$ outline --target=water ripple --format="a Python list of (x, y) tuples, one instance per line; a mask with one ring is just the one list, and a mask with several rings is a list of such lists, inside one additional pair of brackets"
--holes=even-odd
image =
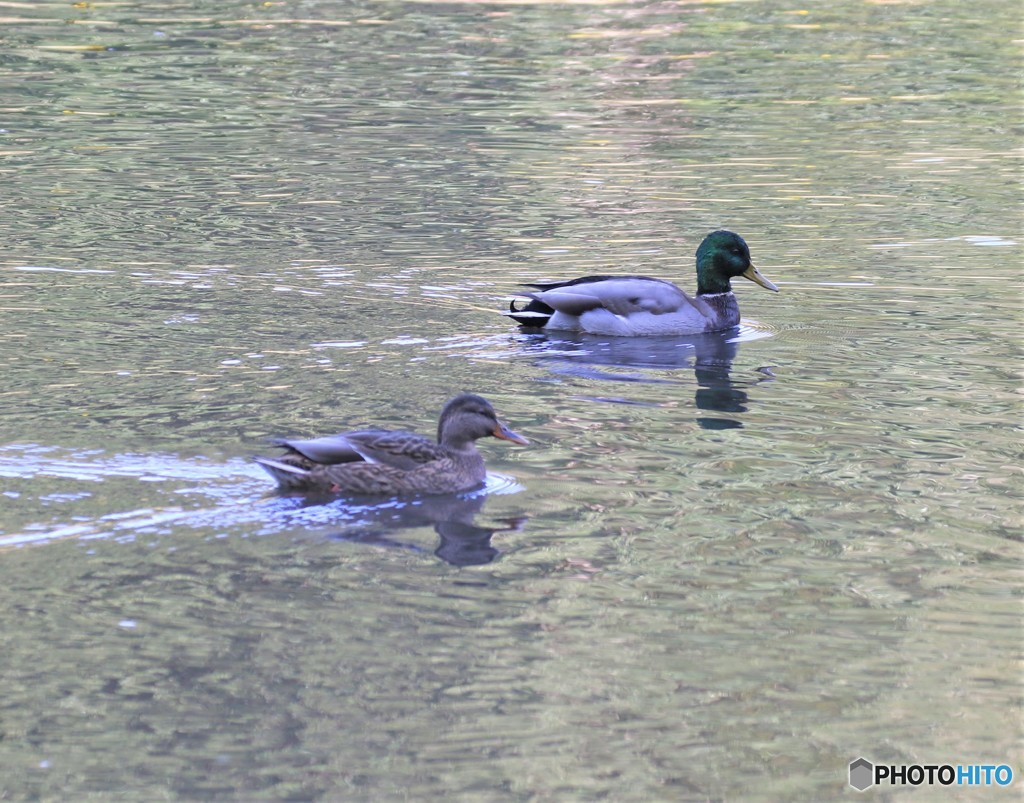
[[(21, 546), (68, 538), (91, 539), (131, 539), (138, 535), (170, 534), (182, 528), (224, 533), (271, 534), (297, 527), (330, 527), (385, 520), (388, 512), (416, 511), (417, 507), (437, 505), (428, 498), (356, 500), (339, 497), (319, 498), (267, 496), (264, 473), (247, 461), (231, 460), (225, 464), (181, 458), (170, 454), (139, 455), (129, 454), (76, 453), (68, 457), (49, 456), (59, 449), (28, 444), (0, 448), (0, 477), (27, 479), (53, 478), (94, 483), (118, 481), (128, 477), (141, 482), (178, 482), (169, 492), (215, 506), (196, 509), (178, 505), (136, 508), (111, 512), (65, 524), (28, 523), (17, 533), (0, 536), (0, 547)], [(482, 488), (455, 496), (462, 500), (482, 500), (488, 497), (519, 493), (524, 489), (512, 476), (490, 471)], [(74, 502), (92, 494), (77, 491), (39, 495), (39, 502)], [(408, 526), (408, 515), (398, 523)], [(195, 485), (180, 485), (181, 481), (200, 483)]]

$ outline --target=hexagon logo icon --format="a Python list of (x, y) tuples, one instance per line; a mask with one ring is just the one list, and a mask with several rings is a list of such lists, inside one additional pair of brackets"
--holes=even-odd
[(849, 784), (854, 788), (862, 792), (871, 787), (874, 783), (874, 775), (872, 763), (863, 757), (860, 757), (850, 763), (849, 768)]

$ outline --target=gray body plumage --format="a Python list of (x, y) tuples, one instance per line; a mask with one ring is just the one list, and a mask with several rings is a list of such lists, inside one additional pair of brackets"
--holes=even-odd
[(731, 287), (730, 279), (739, 275), (776, 292), (778, 288), (759, 273), (750, 261), (749, 251), (744, 240), (733, 232), (717, 231), (706, 236), (697, 252), (698, 292), (693, 297), (671, 282), (646, 276), (588, 276), (568, 281), (530, 285), (536, 289), (519, 294), (532, 300), (524, 309), (517, 309), (512, 303), (508, 315), (524, 325), (548, 329), (614, 336), (648, 336), (697, 334), (724, 330), (737, 325), (740, 320), (739, 307)]

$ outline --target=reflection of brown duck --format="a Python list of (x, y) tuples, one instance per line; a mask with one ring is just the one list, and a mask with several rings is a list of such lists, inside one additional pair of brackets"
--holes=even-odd
[(477, 395), (461, 394), (448, 401), (440, 415), (437, 442), (418, 434), (402, 431), (366, 430), (307, 440), (275, 439), (274, 443), (285, 448), (286, 453), (278, 459), (254, 458), (278, 483), (281, 490), (293, 492), (317, 492), (367, 494), (446, 494), (467, 490), (482, 483), (486, 474), (484, 462), (475, 445), (476, 439), (491, 436), (519, 444), (528, 444), (527, 440), (502, 425), (489, 402)]
[(402, 530), (431, 526), (441, 539), (434, 554), (449, 563), (458, 566), (481, 565), (493, 561), (500, 551), (489, 542), (495, 533), (522, 531), (526, 517), (517, 517), (501, 521), (502, 526), (477, 525), (474, 520), (488, 498), (483, 492), (470, 495), (436, 495), (423, 497), (402, 506), (360, 510), (359, 522), (329, 536), (334, 540), (366, 544), (383, 547), (410, 549), (418, 552), (425, 551), (413, 543), (400, 540), (395, 535)]

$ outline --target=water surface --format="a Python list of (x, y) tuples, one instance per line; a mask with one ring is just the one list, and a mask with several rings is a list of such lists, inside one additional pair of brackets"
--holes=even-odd
[[(1020, 26), (1013, 4), (843, 2), (804, 10), (777, 3), (194, 3), (14, 4), (0, 15), (0, 205), (0, 400), (0, 610), (4, 611), (0, 794), (10, 799), (590, 800), (831, 799), (844, 792), (852, 758), (901, 763), (1020, 763), (1019, 298), (1019, 89), (1009, 34)], [(268, 497), (269, 479), (249, 460), (271, 435), (307, 436), (377, 424), (432, 432), (443, 401), (463, 388), (485, 395), (532, 446), (483, 443), (492, 477), (483, 492), (441, 502), (363, 504)], [(693, 252), (707, 230), (738, 230), (780, 295), (737, 282), (744, 326), (713, 337), (635, 342), (524, 333), (499, 314), (519, 282), (616, 271), (664, 276), (693, 287)]]

